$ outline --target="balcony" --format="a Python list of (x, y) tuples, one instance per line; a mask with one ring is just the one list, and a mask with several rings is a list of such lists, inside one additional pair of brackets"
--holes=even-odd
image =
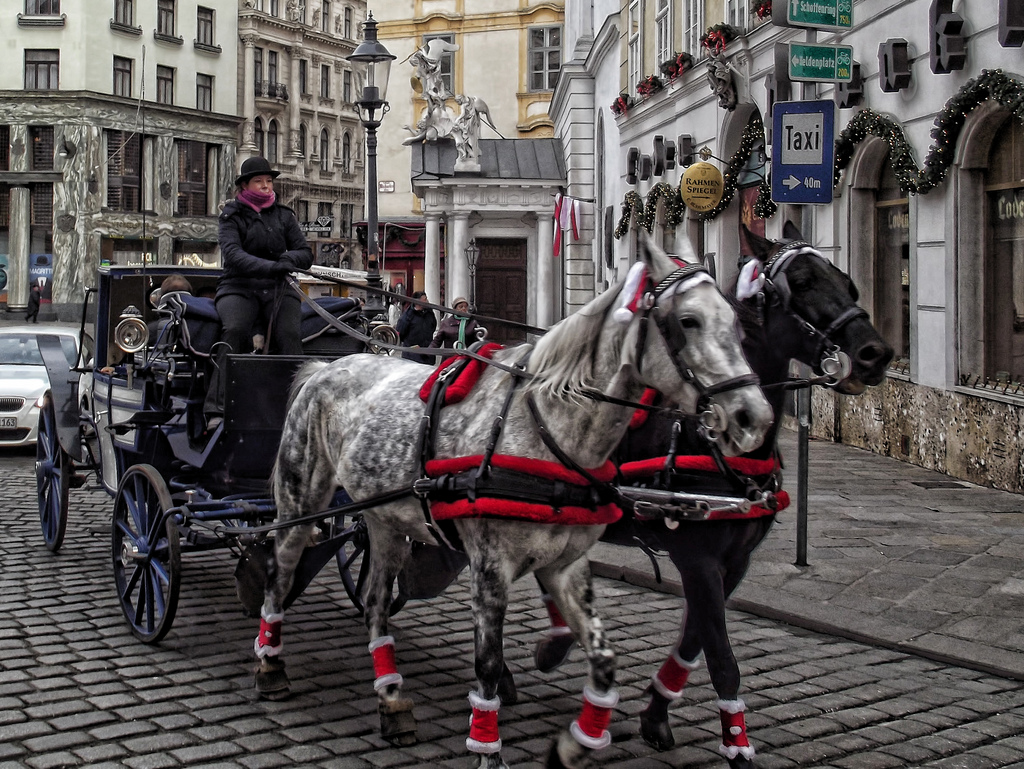
[(285, 84), (277, 82), (264, 80), (254, 82), (254, 92), (256, 97), (276, 99), (284, 101), (288, 101), (288, 92)]

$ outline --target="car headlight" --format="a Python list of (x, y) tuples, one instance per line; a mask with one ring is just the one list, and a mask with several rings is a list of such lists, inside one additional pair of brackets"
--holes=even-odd
[(37, 399), (34, 404), (36, 408), (43, 408), (46, 402), (47, 398), (47, 393), (43, 392)]

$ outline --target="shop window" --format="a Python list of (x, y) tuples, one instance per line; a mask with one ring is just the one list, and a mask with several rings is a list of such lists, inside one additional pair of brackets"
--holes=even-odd
[(873, 321), (883, 338), (896, 350), (891, 368), (904, 373), (909, 373), (910, 345), (910, 270), (909, 247), (909, 202), (905, 192), (901, 190), (892, 169), (892, 163), (885, 162), (875, 205), (875, 232), (876, 254)]
[(31, 170), (38, 171), (54, 169), (54, 128), (50, 126), (31, 126), (28, 131), (31, 144)]
[(177, 143), (178, 159), (178, 190), (176, 212), (182, 216), (204, 216), (208, 214), (207, 205), (207, 145), (201, 142), (180, 140)]
[(218, 244), (214, 242), (188, 239), (175, 239), (173, 245), (173, 261), (175, 265), (194, 267), (219, 267), (219, 259)]
[(996, 383), (1018, 385), (1024, 383), (1024, 127), (1019, 120), (1007, 119), (994, 140), (990, 151), (985, 179), (986, 227), (987, 236), (985, 268), (985, 378)]

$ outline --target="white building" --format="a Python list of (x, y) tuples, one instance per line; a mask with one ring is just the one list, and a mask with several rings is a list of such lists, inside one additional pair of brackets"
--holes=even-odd
[(6, 3), (0, 14), (0, 46), (9, 65), (0, 72), (0, 256), (6, 260), (6, 304), (11, 311), (26, 306), (30, 278), (47, 277), (44, 295), (59, 316), (73, 316), (100, 263), (141, 263), (143, 256), (163, 263), (202, 262), (215, 257), (217, 205), (229, 195), (235, 169), (236, 131), (237, 9), (235, 0), (154, 0), (98, 0), (88, 3), (53, 0), (20, 0)]
[[(814, 432), (970, 480), (1016, 491), (1024, 490), (1024, 183), (1024, 31), (1019, 0), (984, 3), (920, 0), (895, 3), (873, 0), (854, 3), (852, 25), (840, 32), (787, 27), (756, 19), (746, 0), (568, 0), (566, 7), (565, 61), (550, 111), (565, 148), (570, 195), (594, 199), (596, 215), (584, 218), (585, 241), (569, 246), (566, 260), (589, 264), (594, 277), (590, 292), (599, 291), (622, 275), (634, 254), (637, 223), (622, 215), (638, 194), (646, 206), (663, 194), (652, 229), (671, 246), (673, 238), (688, 237), (699, 253), (714, 252), (722, 282), (735, 275), (742, 221), (777, 238), (789, 218), (860, 286), (861, 303), (898, 353), (885, 384), (855, 399), (816, 391)], [(837, 161), (841, 171), (830, 205), (784, 205), (767, 220), (752, 214), (760, 180), (768, 169), (749, 159), (756, 138), (771, 152), (771, 104), (791, 98), (836, 103)], [(701, 215), (689, 210), (675, 227), (681, 166), (659, 167), (660, 146), (682, 147), (685, 138), (697, 149), (706, 146), (721, 170), (744, 171), (726, 179), (726, 199), (721, 208)], [(788, 42), (851, 45), (855, 64), (851, 84), (789, 82), (785, 57), (777, 67), (776, 45)], [(699, 41), (708, 29), (727, 21), (739, 34), (725, 42), (726, 77), (737, 99), (733, 109), (723, 107), (709, 80), (708, 56)], [(691, 53), (694, 66), (671, 80), (660, 65)], [(663, 86), (642, 99), (635, 88), (651, 75), (660, 75)], [(613, 114), (612, 103), (622, 93), (634, 101), (622, 115)], [(571, 306), (584, 302), (588, 292), (567, 295)], [(637, 179), (628, 174), (628, 161), (637, 158)]]

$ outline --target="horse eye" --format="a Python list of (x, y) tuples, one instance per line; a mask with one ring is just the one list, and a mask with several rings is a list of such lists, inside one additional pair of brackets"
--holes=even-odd
[(700, 328), (700, 321), (696, 318), (689, 316), (685, 316), (687, 317), (680, 318), (680, 322), (681, 326), (685, 329), (696, 329)]

